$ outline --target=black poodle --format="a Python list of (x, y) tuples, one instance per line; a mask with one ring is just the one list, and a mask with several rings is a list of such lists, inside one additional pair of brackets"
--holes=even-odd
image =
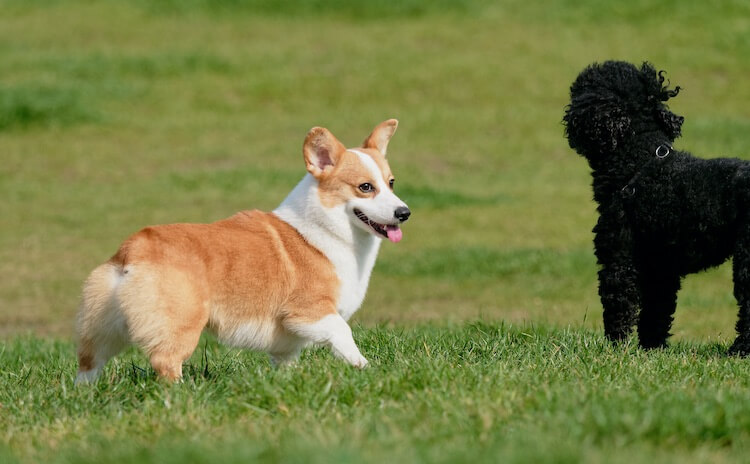
[(585, 68), (570, 87), (571, 100), (563, 119), (570, 147), (586, 158), (592, 170), (594, 199), (598, 204), (599, 220), (593, 231), (595, 251), (599, 265), (599, 292), (604, 310), (603, 317), (606, 336), (613, 342), (627, 338), (637, 322), (640, 345), (645, 348), (664, 347), (668, 338), (682, 277), (720, 264), (733, 256), (734, 293), (739, 306), (738, 335), (730, 350), (731, 354), (750, 355), (750, 163), (731, 158), (701, 159), (672, 147), (673, 140), (680, 136), (684, 118), (671, 112), (664, 102), (678, 94), (680, 88), (668, 89), (662, 71), (658, 72), (647, 62), (639, 68), (627, 62), (608, 61)]

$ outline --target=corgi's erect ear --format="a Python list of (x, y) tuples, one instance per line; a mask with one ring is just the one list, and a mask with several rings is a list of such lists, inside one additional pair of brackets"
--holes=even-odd
[(396, 130), (399, 122), (395, 119), (389, 119), (379, 124), (365, 140), (362, 146), (364, 148), (371, 148), (376, 149), (385, 156), (389, 141)]
[(307, 169), (314, 177), (319, 178), (327, 170), (335, 165), (339, 157), (346, 149), (342, 143), (327, 129), (320, 127), (314, 127), (308, 133), (305, 139), (303, 147), (303, 153)]

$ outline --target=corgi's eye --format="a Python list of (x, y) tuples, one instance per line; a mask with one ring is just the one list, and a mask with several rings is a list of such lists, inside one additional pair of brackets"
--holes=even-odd
[(394, 184), (395, 178), (394, 180), (393, 178), (389, 180), (389, 185), (392, 190), (394, 186)]
[(364, 193), (370, 193), (374, 191), (374, 188), (372, 184), (370, 183), (362, 183), (364, 184), (360, 184), (358, 188)]

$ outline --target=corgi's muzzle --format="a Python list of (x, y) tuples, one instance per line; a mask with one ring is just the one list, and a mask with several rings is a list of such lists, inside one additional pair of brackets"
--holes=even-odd
[(399, 226), (400, 224), (404, 222), (410, 217), (411, 213), (408, 207), (404, 206), (400, 206), (394, 210), (394, 218), (399, 222), (394, 224), (382, 224), (374, 221), (364, 214), (360, 209), (353, 209), (354, 214), (363, 222), (371, 228), (375, 233), (387, 238), (394, 243), (401, 241), (403, 234)]

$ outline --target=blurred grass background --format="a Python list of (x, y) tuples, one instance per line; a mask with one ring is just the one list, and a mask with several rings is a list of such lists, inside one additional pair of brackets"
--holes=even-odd
[[(108, 258), (126, 236), (151, 223), (210, 222), (247, 208), (273, 209), (304, 174), (300, 148), (307, 129), (322, 124), (352, 147), (380, 121), (394, 116), (402, 123), (388, 151), (398, 193), (414, 210), (400, 245), (384, 244), (365, 303), (355, 319), (365, 325), (482, 319), (601, 327), (591, 229), (596, 219), (587, 164), (567, 147), (560, 121), (571, 81), (586, 64), (607, 59), (650, 60), (684, 90), (670, 107), (687, 118), (677, 147), (704, 156), (750, 157), (750, 4), (739, 0), (715, 3), (635, 0), (630, 2), (485, 0), (330, 1), (210, 0), (169, 1), (1, 0), (0, 11), (0, 337), (26, 333), (70, 337), (82, 280), (93, 267)], [(677, 339), (726, 341), (732, 338), (736, 311), (728, 265), (687, 279), (679, 299), (674, 331)]]

